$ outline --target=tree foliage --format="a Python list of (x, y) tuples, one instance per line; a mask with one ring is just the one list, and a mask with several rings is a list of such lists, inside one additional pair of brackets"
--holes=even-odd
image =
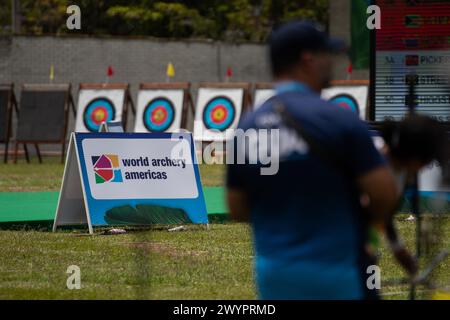
[[(220, 40), (245, 41), (263, 42), (271, 28), (283, 22), (294, 19), (305, 18), (313, 19), (325, 25), (328, 18), (328, 0), (171, 0), (167, 1), (153, 0), (80, 0), (75, 3), (80, 6), (82, 15), (82, 30), (76, 32), (87, 34), (104, 34), (115, 35), (148, 36), (171, 38), (206, 38)], [(29, 34), (50, 34), (73, 33), (64, 26), (67, 18), (66, 9), (74, 1), (66, 0), (21, 0), (22, 32)], [(10, 0), (0, 0), (0, 27), (4, 30), (10, 25), (11, 9)]]

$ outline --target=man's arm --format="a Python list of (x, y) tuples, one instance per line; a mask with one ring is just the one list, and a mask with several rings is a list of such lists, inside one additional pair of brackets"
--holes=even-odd
[(375, 168), (365, 173), (357, 178), (357, 183), (361, 192), (368, 196), (368, 201), (365, 207), (366, 211), (370, 214), (374, 222), (380, 225), (384, 225), (396, 208), (398, 203), (399, 195), (393, 174), (392, 173), (387, 166), (383, 165)]
[(248, 197), (246, 193), (242, 189), (232, 188), (228, 188), (227, 193), (227, 201), (230, 215), (233, 220), (240, 222), (249, 222), (250, 218), (250, 212), (249, 208)]

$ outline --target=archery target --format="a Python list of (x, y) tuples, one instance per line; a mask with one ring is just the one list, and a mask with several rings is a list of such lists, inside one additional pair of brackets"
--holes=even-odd
[(254, 106), (254, 110), (258, 109), (261, 106), (269, 99), (275, 95), (275, 90), (271, 89), (256, 89), (255, 91)]
[(136, 120), (134, 131), (137, 132), (175, 132), (179, 131), (181, 124), (182, 112), (184, 96), (184, 91), (180, 89), (173, 89), (168, 90), (141, 90), (138, 94), (138, 100)]
[(322, 91), (322, 98), (338, 106), (351, 111), (358, 114), (362, 120), (366, 120), (366, 112), (368, 96), (368, 86), (334, 86), (336, 87), (327, 88)]
[(88, 103), (84, 111), (83, 117), (83, 121), (86, 128), (91, 132), (98, 132), (102, 123), (112, 121), (115, 117), (115, 108), (113, 103), (109, 99), (104, 97), (100, 97), (92, 100)]
[(347, 94), (339, 94), (329, 99), (329, 103), (330, 102), (343, 108), (358, 114), (359, 116), (360, 112), (360, 111), (358, 103), (353, 97)]
[(82, 89), (79, 94), (78, 108), (76, 124), (76, 132), (98, 132), (103, 121), (121, 121), (125, 95), (125, 90), (119, 89), (100, 90)]
[(200, 88), (198, 92), (194, 131), (194, 139), (197, 141), (223, 141), (231, 137), (233, 133), (230, 129), (235, 129), (239, 121), (241, 114), (244, 95), (244, 89), (224, 89)]
[(218, 130), (223, 132), (230, 127), (233, 122), (235, 118), (236, 113), (236, 109), (232, 101), (228, 97), (224, 96), (219, 96), (211, 99), (206, 105), (203, 111), (203, 122), (207, 129), (213, 129)]

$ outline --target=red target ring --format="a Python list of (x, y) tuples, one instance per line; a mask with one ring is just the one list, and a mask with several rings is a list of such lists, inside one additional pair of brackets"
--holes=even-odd
[(151, 113), (151, 118), (152, 122), (156, 124), (156, 125), (160, 125), (164, 123), (167, 120), (168, 114), (165, 107), (161, 106), (157, 106)]
[(95, 124), (99, 125), (107, 119), (108, 112), (105, 106), (98, 106), (91, 114), (91, 119)]
[(104, 122), (111, 121), (115, 119), (115, 109), (114, 105), (111, 100), (105, 97), (100, 97), (94, 99), (88, 103), (84, 111), (83, 117), (83, 121), (86, 128), (91, 132), (98, 132), (100, 125)]
[(228, 114), (228, 112), (225, 106), (223, 105), (216, 105), (211, 111), (211, 116), (214, 122), (218, 124), (222, 124), (227, 118)]
[(236, 109), (231, 99), (225, 96), (218, 96), (211, 99), (206, 105), (203, 111), (203, 120), (204, 126), (208, 129), (212, 129), (222, 131), (222, 132), (229, 128), (233, 123), (235, 119), (236, 115)]
[(148, 103), (144, 111), (143, 116), (143, 122), (145, 126), (149, 132), (164, 132), (170, 128), (175, 119), (175, 108), (172, 102), (168, 99), (164, 97), (157, 97)]

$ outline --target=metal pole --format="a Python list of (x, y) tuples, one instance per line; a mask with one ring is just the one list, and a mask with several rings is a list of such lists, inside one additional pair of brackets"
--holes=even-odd
[[(412, 213), (416, 218), (416, 253), (418, 259), (421, 254), (421, 232), (422, 218), (420, 212), (419, 180), (418, 173), (415, 173), (412, 188), (411, 207)], [(416, 83), (418, 76), (414, 74), (406, 75), (406, 81), (408, 85), (409, 89), (408, 102), (409, 111), (409, 115), (415, 115), (416, 101), (415, 97), (416, 89)], [(416, 285), (412, 283), (410, 290), (410, 300), (415, 300), (416, 296)]]

